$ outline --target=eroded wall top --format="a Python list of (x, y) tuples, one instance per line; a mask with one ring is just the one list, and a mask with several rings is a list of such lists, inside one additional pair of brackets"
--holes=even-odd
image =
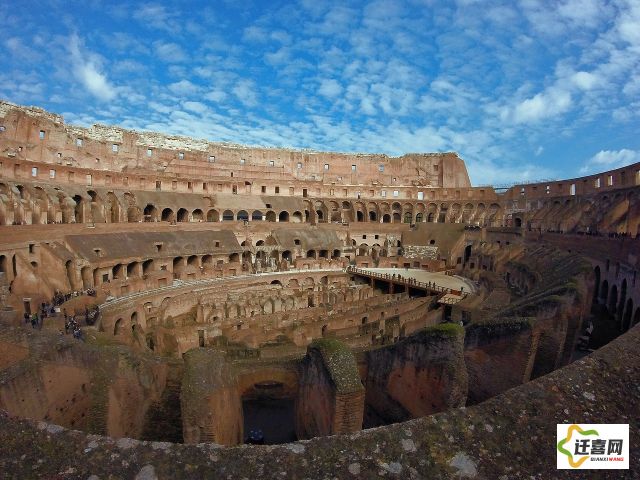
[(197, 177), (273, 178), (341, 184), (415, 185), (449, 188), (467, 188), (471, 186), (464, 161), (455, 153), (412, 153), (398, 157), (376, 154), (339, 153), (249, 146), (147, 132), (138, 132), (113, 126), (95, 125), (88, 128), (66, 125), (62, 116), (50, 113), (36, 107), (25, 107), (0, 101), (0, 155), (28, 160), (117, 172), (132, 170), (164, 172)]

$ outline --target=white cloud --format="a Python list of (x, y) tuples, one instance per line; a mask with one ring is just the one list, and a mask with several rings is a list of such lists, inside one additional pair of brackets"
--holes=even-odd
[(243, 79), (238, 82), (233, 88), (232, 91), (242, 104), (248, 107), (255, 107), (258, 103), (258, 99), (257, 94), (255, 90), (255, 84), (251, 80)]
[(179, 30), (179, 24), (173, 20), (175, 14), (168, 11), (164, 5), (151, 3), (147, 3), (140, 6), (132, 12), (132, 17), (144, 25), (176, 34)]
[(571, 107), (572, 101), (570, 93), (560, 88), (551, 88), (521, 102), (514, 107), (512, 114), (513, 120), (517, 123), (533, 123), (559, 115), (567, 111)]
[(610, 170), (623, 167), (631, 164), (640, 162), (640, 150), (620, 149), (622, 150), (602, 150), (590, 158), (580, 170), (582, 174), (606, 170)]
[(571, 81), (579, 88), (583, 90), (589, 90), (596, 86), (601, 82), (598, 76), (588, 72), (582, 71), (576, 73), (571, 77)]
[(184, 109), (195, 113), (202, 114), (206, 113), (208, 111), (208, 107), (204, 104), (201, 102), (189, 101), (187, 101), (182, 104)]
[(156, 56), (162, 60), (168, 63), (175, 63), (184, 62), (188, 60), (188, 56), (180, 46), (176, 43), (168, 42), (156, 41), (153, 45)]
[(223, 101), (226, 99), (227, 95), (225, 91), (216, 88), (212, 90), (206, 94), (204, 96), (205, 99), (218, 103)]
[(108, 80), (106, 75), (102, 73), (94, 58), (81, 51), (80, 40), (77, 35), (72, 35), (69, 40), (68, 48), (71, 55), (73, 72), (76, 79), (94, 96), (103, 101), (110, 101), (116, 98), (117, 94), (117, 90)]
[(177, 95), (183, 96), (195, 94), (199, 91), (199, 87), (188, 80), (184, 79), (177, 82), (170, 84), (168, 87), (170, 91)]
[(341, 94), (344, 88), (334, 79), (324, 79), (320, 81), (320, 86), (317, 92), (328, 98), (335, 98)]

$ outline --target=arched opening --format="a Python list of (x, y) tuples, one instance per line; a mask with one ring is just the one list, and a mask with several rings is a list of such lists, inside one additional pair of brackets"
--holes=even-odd
[(262, 221), (262, 212), (258, 210), (254, 210), (252, 213), (251, 220), (254, 221)]
[(240, 210), (237, 214), (237, 220), (240, 221), (247, 221), (249, 220), (249, 216), (247, 211), (243, 210)]
[(189, 212), (184, 208), (180, 208), (177, 213), (177, 221), (180, 222), (188, 222), (189, 220)]
[(384, 214), (383, 217), (383, 223), (391, 223), (391, 218), (390, 214)]
[(204, 219), (204, 215), (202, 210), (200, 209), (195, 209), (192, 213), (192, 221), (197, 222), (202, 222)]
[(416, 216), (416, 223), (422, 223), (423, 221), (423, 214), (421, 213), (417, 213)]
[(369, 221), (377, 221), (377, 213), (374, 211), (369, 211)]
[(143, 213), (144, 217), (144, 221), (149, 222), (153, 222), (157, 220), (157, 209), (154, 205), (150, 204), (147, 204), (144, 209)]
[(71, 289), (73, 290), (75, 287), (75, 277), (74, 273), (73, 264), (71, 260), (69, 260), (65, 263), (65, 267), (68, 281)]
[(161, 220), (163, 221), (172, 222), (174, 219), (174, 214), (173, 210), (169, 208), (166, 208), (162, 210), (161, 216)]
[[(617, 308), (617, 313), (618, 319), (622, 321), (622, 317), (624, 313), (624, 309), (627, 295), (627, 280), (623, 279), (620, 290), (620, 297), (619, 302)], [(624, 323), (622, 323), (623, 329), (624, 327)]]
[(291, 222), (294, 223), (302, 223), (303, 219), (302, 214), (300, 211), (296, 211), (292, 214), (291, 218)]
[(434, 219), (434, 213), (430, 212), (427, 217), (427, 222), (429, 223), (433, 223)]
[(113, 331), (114, 336), (116, 336), (120, 334), (122, 328), (123, 320), (124, 319), (120, 318), (118, 319), (117, 319), (114, 325), (114, 333)]
[(81, 275), (83, 283), (83, 288), (85, 289), (92, 288), (93, 286), (93, 277), (91, 267), (87, 266), (81, 268)]
[(173, 260), (172, 270), (175, 274), (179, 274), (183, 272), (184, 268), (184, 261), (183, 257), (175, 257)]
[(609, 287), (607, 279), (602, 282), (602, 285), (600, 293), (600, 299), (602, 304), (606, 305), (607, 300), (608, 296)]
[(626, 304), (622, 320), (623, 330), (627, 330), (632, 327), (631, 320), (631, 319), (633, 311), (633, 301), (630, 297), (626, 303)]
[(126, 269), (124, 265), (120, 264), (117, 264), (112, 267), (112, 277), (115, 281), (115, 279), (120, 279), (124, 278)]
[(407, 212), (404, 214), (404, 218), (403, 222), (406, 223), (412, 223), (412, 214), (411, 212)]
[(308, 250), (306, 253), (306, 257), (309, 258), (316, 258), (316, 251), (312, 249), (313, 250)]
[(336, 259), (340, 258), (341, 254), (341, 253), (339, 249), (334, 249), (332, 255), (332, 259)]
[(213, 265), (213, 259), (212, 255), (210, 255), (206, 254), (208, 255), (203, 255), (201, 262), (202, 262), (202, 266), (206, 268), (207, 267), (212, 267)]
[(0, 273), (7, 273), (7, 259), (5, 255), (0, 255)]
[(472, 247), (473, 246), (469, 245), (465, 247), (463, 264), (464, 263), (465, 264), (468, 262), (471, 255), (471, 251)]
[(283, 211), (279, 214), (278, 218), (280, 222), (288, 222), (289, 220), (289, 214), (287, 211)]
[(318, 221), (324, 221), (324, 215), (322, 211), (323, 210), (316, 210), (316, 213)]
[(219, 222), (220, 218), (218, 210), (212, 209), (207, 212), (207, 222)]
[(266, 213), (266, 221), (271, 222), (275, 222), (277, 217), (275, 212), (270, 210)]
[(292, 252), (288, 250), (285, 250), (282, 254), (282, 258), (286, 260), (290, 263), (292, 262)]
[(357, 211), (356, 214), (356, 221), (359, 222), (364, 222), (364, 213), (361, 211)]
[(222, 217), (223, 221), (233, 221), (234, 219), (234, 215), (232, 211), (230, 210), (225, 210)]
[(85, 221), (84, 218), (84, 202), (81, 196), (76, 194), (73, 198), (73, 199), (75, 203), (74, 211), (75, 221), (77, 223), (82, 223)]
[(139, 276), (138, 273), (139, 263), (137, 262), (132, 262), (127, 265), (126, 272), (126, 276), (129, 277), (135, 277)]
[(136, 223), (141, 221), (142, 220), (140, 210), (137, 206), (133, 205), (127, 208), (127, 222), (130, 223)]
[(522, 219), (519, 217), (515, 217), (514, 222), (514, 226), (519, 228), (522, 227)]
[(618, 292), (617, 286), (613, 285), (611, 288), (609, 295), (608, 306), (609, 312), (613, 315), (615, 315), (617, 310)]
[(187, 258), (187, 265), (192, 268), (195, 269), (199, 268), (198, 258), (196, 255), (192, 255)]
[(142, 269), (143, 275), (148, 275), (153, 272), (154, 268), (153, 260), (152, 259), (148, 259), (142, 263)]

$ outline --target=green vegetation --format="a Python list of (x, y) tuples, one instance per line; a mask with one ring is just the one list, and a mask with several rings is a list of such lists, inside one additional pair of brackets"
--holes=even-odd
[(354, 354), (347, 345), (335, 339), (327, 338), (315, 339), (308, 348), (315, 349), (319, 351), (333, 381), (338, 393), (350, 393), (362, 390), (364, 389), (361, 382)]

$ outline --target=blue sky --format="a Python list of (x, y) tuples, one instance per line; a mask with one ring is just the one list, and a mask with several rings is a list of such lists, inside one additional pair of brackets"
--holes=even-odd
[(67, 122), (86, 126), (96, 122), (237, 143), (349, 152), (378, 152), (395, 155), (412, 152), (457, 151), (466, 162), (474, 185), (579, 176), (640, 161), (640, 0), (485, 1), (467, 0), (445, 2), (422, 0), (358, 2), (298, 1), (128, 2), (86, 0), (36, 1), (0, 2), (0, 98), (21, 104), (35, 105), (63, 115)]

